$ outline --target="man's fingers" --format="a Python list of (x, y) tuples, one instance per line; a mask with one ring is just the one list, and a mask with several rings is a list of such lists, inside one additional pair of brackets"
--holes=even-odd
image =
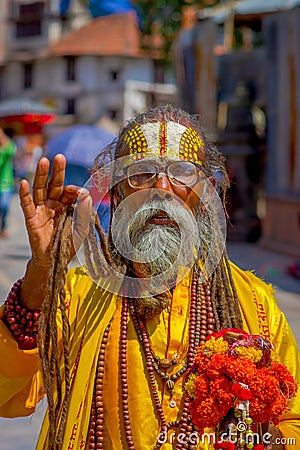
[(63, 191), (65, 175), (66, 161), (64, 155), (59, 154), (54, 157), (53, 163), (53, 168), (51, 178), (49, 182), (48, 188), (47, 195), (50, 200), (54, 200), (56, 201), (60, 200), (61, 195)]
[(59, 200), (63, 205), (70, 205), (74, 203), (81, 195), (81, 191), (86, 191), (88, 196), (89, 194), (90, 193), (86, 190), (74, 185), (67, 185), (63, 190), (61, 194), (61, 196)]
[(85, 238), (88, 235), (91, 217), (92, 215), (92, 199), (87, 190), (82, 189), (78, 198), (78, 202), (76, 208), (76, 219), (74, 225), (74, 243), (75, 251), (77, 251)]
[(47, 197), (47, 188), (48, 178), (50, 163), (48, 159), (43, 156), (38, 163), (37, 166), (34, 179), (32, 193), (34, 205), (38, 205), (46, 201)]
[(30, 192), (30, 186), (27, 180), (21, 180), (19, 189), (19, 193), (20, 203), (25, 219), (26, 222), (31, 219), (34, 215), (36, 211), (36, 208), (31, 195)]

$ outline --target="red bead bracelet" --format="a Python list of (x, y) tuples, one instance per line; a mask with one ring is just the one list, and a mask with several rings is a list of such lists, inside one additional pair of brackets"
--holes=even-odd
[(20, 289), (23, 279), (20, 279), (15, 282), (10, 291), (5, 302), (4, 321), (18, 343), (20, 349), (27, 350), (36, 348), (37, 344), (38, 321), (41, 314), (41, 310), (30, 310), (23, 305), (20, 300)]

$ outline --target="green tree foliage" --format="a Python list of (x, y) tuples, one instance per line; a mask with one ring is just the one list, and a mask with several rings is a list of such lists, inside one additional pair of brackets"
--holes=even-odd
[(169, 62), (171, 46), (181, 26), (182, 12), (183, 8), (196, 5), (199, 9), (205, 7), (212, 6), (220, 2), (216, 0), (134, 0), (132, 3), (136, 6), (140, 17), (140, 26), (142, 34), (142, 48), (148, 52), (152, 58), (162, 62)]

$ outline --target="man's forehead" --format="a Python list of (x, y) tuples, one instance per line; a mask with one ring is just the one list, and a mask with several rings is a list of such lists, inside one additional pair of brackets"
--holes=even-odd
[(136, 125), (125, 134), (124, 139), (129, 151), (129, 160), (136, 161), (146, 157), (175, 158), (195, 162), (201, 165), (203, 162), (204, 142), (195, 130), (191, 127), (186, 127), (178, 123), (170, 121), (171, 122), (152, 122)]

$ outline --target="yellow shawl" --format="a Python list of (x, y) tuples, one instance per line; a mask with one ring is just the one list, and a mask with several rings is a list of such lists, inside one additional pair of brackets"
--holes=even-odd
[[(104, 329), (111, 320), (111, 330), (107, 346), (103, 394), (105, 413), (105, 450), (126, 448), (120, 413), (120, 395), (118, 369), (118, 343), (120, 319), (120, 302), (117, 296), (95, 285), (82, 268), (69, 270), (66, 285), (66, 299), (69, 310), (70, 334), (70, 356), (72, 372), (71, 398), (62, 448), (66, 450), (85, 448), (98, 353)], [(282, 363), (287, 365), (292, 374), (299, 380), (300, 361), (296, 343), (284, 316), (276, 304), (272, 288), (250, 272), (244, 272), (231, 263), (232, 273), (237, 290), (245, 330), (252, 334), (259, 334), (269, 338), (273, 343)], [(31, 414), (40, 398), (44, 395), (37, 351), (21, 351), (5, 326), (0, 320), (0, 415), (4, 417), (14, 417)], [(138, 344), (133, 325), (128, 321), (128, 358), (129, 410), (136, 450), (153, 450), (159, 431), (159, 427), (154, 411), (148, 384), (144, 369), (143, 355)], [(187, 325), (186, 314), (189, 303), (189, 292), (190, 280), (188, 276), (174, 290), (170, 316), (166, 311), (158, 318), (149, 321), (148, 329), (155, 352), (160, 356), (172, 357), (175, 353), (184, 354), (187, 346)], [(290, 411), (281, 419), (280, 430), (287, 439), (296, 438), (300, 444), (300, 391), (292, 402)], [(177, 381), (175, 399), (178, 403), (174, 409), (170, 407), (168, 394), (159, 383), (161, 399), (167, 421), (176, 419), (181, 395), (181, 382)], [(46, 449), (48, 423), (46, 415), (37, 447), (38, 450)], [(173, 448), (170, 440), (160, 448), (164, 450)], [(199, 444), (196, 448), (203, 449), (213, 448), (208, 445)], [(286, 445), (286, 450), (294, 450), (296, 445)]]

